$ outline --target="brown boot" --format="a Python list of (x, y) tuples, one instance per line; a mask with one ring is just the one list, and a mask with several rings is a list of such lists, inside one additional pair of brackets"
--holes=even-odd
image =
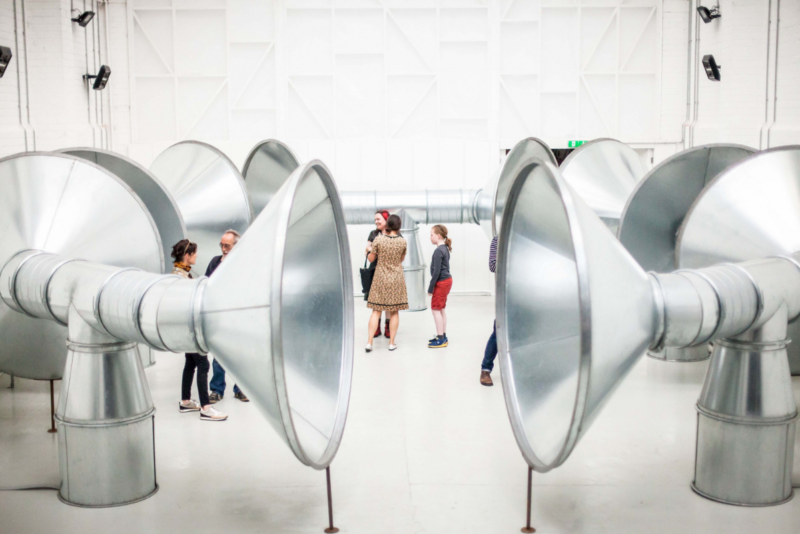
[(493, 382), (491, 378), (490, 373), (487, 371), (481, 371), (480, 380), (481, 385), (488, 386), (493, 386)]

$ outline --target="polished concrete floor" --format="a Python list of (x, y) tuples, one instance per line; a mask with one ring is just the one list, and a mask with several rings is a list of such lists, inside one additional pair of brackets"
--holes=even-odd
[[(356, 301), (356, 361), (349, 418), (341, 448), (332, 468), (336, 524), (346, 533), (515, 533), (524, 524), (526, 468), (516, 445), (507, 419), (500, 383), (489, 389), (478, 384), (480, 362), (494, 311), (491, 297), (453, 297), (449, 304), (451, 347), (433, 351), (424, 345), (434, 330), (430, 312), (402, 314), (397, 352), (387, 351), (388, 340), (378, 340), (374, 353), (364, 354), (367, 313), (362, 301)], [(0, 533), (320, 533), (327, 521), (324, 474), (301, 465), (253, 407), (233, 399), (231, 390), (219, 406), (231, 415), (225, 423), (201, 423), (196, 414), (179, 414), (177, 406), (183, 357), (164, 353), (146, 373), (157, 408), (156, 431), (159, 493), (142, 503), (118, 508), (90, 510), (60, 504), (54, 491), (0, 492)], [(533, 524), (540, 533), (800, 533), (800, 497), (778, 507), (750, 509), (717, 504), (695, 495), (689, 487), (693, 472), (696, 404), (707, 364), (667, 364), (643, 357), (565, 465), (549, 474), (534, 474)], [(46, 433), (49, 423), (48, 384), (18, 380), (16, 390), (7, 389), (9, 378), (0, 377), (0, 487), (58, 484), (56, 437)]]

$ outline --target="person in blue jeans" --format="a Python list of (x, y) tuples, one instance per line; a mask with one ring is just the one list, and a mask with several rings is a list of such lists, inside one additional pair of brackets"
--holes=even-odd
[[(498, 353), (496, 335), (496, 321), (495, 321), (492, 333), (487, 343), (481, 369), (480, 383), (485, 386), (494, 386), (490, 375), (493, 369), (495, 359)], [(489, 268), (492, 273), (496, 272), (498, 237), (496, 236), (491, 240), (489, 259)]]
[[(240, 234), (234, 230), (226, 230), (221, 239), (220, 244), (222, 255), (213, 257), (210, 262), (204, 275), (210, 277), (219, 266), (239, 240)], [(209, 388), (211, 392), (209, 396), (209, 401), (213, 404), (222, 400), (226, 388), (225, 371), (215, 358), (212, 364), (213, 372), (213, 376), (209, 384)], [(236, 384), (233, 385), (234, 397), (243, 402), (249, 402), (249, 400)]]

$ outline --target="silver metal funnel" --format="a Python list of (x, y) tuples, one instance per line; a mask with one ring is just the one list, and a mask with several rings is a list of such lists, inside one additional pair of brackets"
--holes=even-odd
[(277, 140), (269, 139), (260, 142), (251, 150), (245, 162), (242, 173), (249, 194), (255, 217), (257, 217), (299, 165), (299, 160), (287, 145)]
[[(209, 350), (236, 379), (301, 462), (316, 469), (324, 469), (333, 459), (342, 438), (349, 399), (353, 360), (354, 327), (353, 294), (350, 254), (343, 209), (330, 173), (322, 162), (315, 160), (300, 166), (280, 189), (207, 284), (204, 291), (201, 317), (203, 335)], [(315, 324), (314, 335), (308, 335), (308, 324)]]
[(499, 242), (496, 311), (500, 362), (507, 408), (517, 442), (526, 461), (537, 471), (546, 472), (562, 464), (585, 432), (614, 388), (644, 353), (657, 331), (658, 318), (653, 290), (649, 279), (611, 232), (561, 176), (556, 167), (539, 159), (519, 161), (511, 171), (515, 179), (508, 196)]
[[(710, 181), (732, 165), (754, 154), (756, 150), (740, 145), (715, 144), (697, 147), (678, 153), (667, 159), (651, 170), (637, 185), (627, 202), (621, 217), (617, 237), (645, 271), (664, 273), (676, 270), (675, 256), (677, 233), (693, 202)], [(659, 351), (649, 351), (648, 355), (654, 358), (669, 361), (696, 361), (706, 359), (711, 355), (706, 345), (694, 347), (679, 348), (665, 347)]]
[[(800, 146), (778, 148), (760, 152), (729, 168), (701, 193), (687, 215), (678, 235), (675, 264), (681, 268), (697, 268), (724, 262), (739, 262), (776, 255), (790, 254), (800, 249)], [(788, 337), (794, 341), (787, 346), (790, 370), (793, 375), (800, 375), (800, 320), (789, 324)]]
[(575, 149), (562, 163), (560, 167), (561, 174), (566, 181), (615, 234), (623, 210), (638, 181), (647, 173), (638, 153), (627, 145), (614, 139), (597, 139), (588, 142)]
[(407, 291), (409, 311), (422, 311), (427, 309), (427, 286), (426, 281), (428, 277), (426, 264), (423, 258), (418, 223), (403, 209), (399, 214), (401, 218), (401, 233), (407, 244), (406, 256), (403, 262), (403, 270)]
[[(140, 199), (121, 179), (99, 166), (77, 157), (64, 154), (27, 152), (0, 159), (0, 226), (3, 230), (0, 242), (0, 267), (21, 250), (35, 249), (56, 253), (68, 258), (78, 258), (121, 267), (133, 267), (156, 273), (164, 272), (164, 250), (154, 221)], [(62, 379), (66, 358), (67, 329), (56, 322), (39, 320), (13, 311), (0, 301), (0, 371), (23, 378), (42, 380)]]
[(247, 230), (253, 217), (253, 212), (244, 180), (235, 165), (219, 150), (207, 144), (196, 141), (184, 141), (171, 146), (162, 152), (150, 166), (150, 170), (171, 193), (181, 212), (190, 239), (198, 244), (198, 260), (192, 275), (196, 277), (203, 276), (207, 265), (213, 257), (220, 254), (219, 240), (224, 231), (231, 228), (242, 234)]

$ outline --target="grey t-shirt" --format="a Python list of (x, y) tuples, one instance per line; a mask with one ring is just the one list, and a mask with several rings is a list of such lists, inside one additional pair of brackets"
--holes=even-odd
[(436, 283), (440, 281), (448, 279), (452, 277), (449, 270), (449, 266), (450, 252), (446, 245), (439, 245), (434, 251), (431, 263), (431, 281), (429, 286), (428, 293), (433, 293)]

